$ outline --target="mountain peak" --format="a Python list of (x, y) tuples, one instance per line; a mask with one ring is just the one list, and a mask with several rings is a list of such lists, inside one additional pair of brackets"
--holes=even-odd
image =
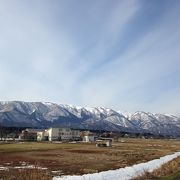
[(135, 132), (133, 131), (141, 132), (145, 131), (156, 134), (172, 135), (176, 136), (180, 136), (180, 118), (174, 115), (160, 114), (153, 114), (149, 112), (138, 111), (134, 113), (116, 111), (112, 109), (104, 107), (81, 107), (70, 105), (61, 104), (57, 104), (49, 102), (36, 102), (8, 101), (0, 102), (0, 123), (5, 126), (38, 127), (56, 126), (60, 125), (69, 126), (76, 128), (89, 129), (97, 129), (113, 131), (122, 131)]

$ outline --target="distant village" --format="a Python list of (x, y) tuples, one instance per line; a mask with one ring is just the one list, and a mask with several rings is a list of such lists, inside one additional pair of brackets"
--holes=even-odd
[(123, 137), (130, 138), (168, 138), (160, 135), (156, 136), (149, 133), (138, 133), (118, 132), (114, 132), (99, 130), (85, 130), (75, 129), (68, 127), (52, 127), (44, 129), (28, 128), (19, 128), (21, 129), (13, 128), (4, 128), (0, 127), (0, 140), (3, 141), (35, 141), (39, 142), (43, 141), (56, 142), (80, 142), (78, 141), (85, 142), (100, 142), (98, 143), (101, 147), (101, 145), (100, 141), (105, 142), (106, 145), (110, 145), (112, 141), (121, 141)]
[(89, 131), (80, 131), (80, 130), (63, 127), (56, 128), (52, 127), (51, 128), (45, 129), (28, 129), (22, 130), (22, 131), (19, 136), (19, 140), (26, 141), (46, 141), (55, 142), (59, 141), (68, 142), (75, 142), (75, 143), (80, 141), (83, 142), (95, 142), (96, 140), (96, 145), (98, 146), (111, 147), (112, 143), (112, 141), (115, 139), (111, 136), (111, 132), (110, 134), (104, 133), (97, 133)]

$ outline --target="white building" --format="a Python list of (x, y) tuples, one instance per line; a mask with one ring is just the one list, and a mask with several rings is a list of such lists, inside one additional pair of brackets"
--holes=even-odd
[(49, 134), (47, 130), (43, 130), (45, 131), (41, 131), (37, 132), (37, 141), (47, 141), (49, 137)]
[(86, 142), (94, 142), (95, 140), (95, 136), (93, 135), (87, 135), (83, 136), (83, 141)]
[(96, 134), (89, 131), (86, 131), (82, 132), (82, 137), (84, 142), (94, 142), (97, 138)]
[(61, 141), (68, 140), (79, 140), (80, 138), (80, 132), (79, 130), (75, 130), (68, 128), (50, 128), (48, 129), (43, 132), (39, 132), (37, 136), (37, 140), (40, 141), (45, 140), (54, 141), (58, 141), (63, 140)]

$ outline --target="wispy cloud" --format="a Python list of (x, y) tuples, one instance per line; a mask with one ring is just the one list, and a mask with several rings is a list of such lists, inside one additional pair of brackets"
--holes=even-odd
[(55, 1), (51, 2), (47, 1), (20, 1), (0, 1), (0, 8), (0, 95), (1, 100), (49, 101), (60, 103), (70, 103), (75, 105), (96, 106), (108, 106), (116, 109), (133, 111), (140, 110), (158, 112), (179, 113), (178, 109), (179, 105), (178, 101), (180, 84), (180, 51), (180, 24), (178, 20), (180, 17), (179, 8), (180, 4), (177, 0), (172, 2), (166, 1), (124, 1), (79, 1), (78, 3), (74, 1)]

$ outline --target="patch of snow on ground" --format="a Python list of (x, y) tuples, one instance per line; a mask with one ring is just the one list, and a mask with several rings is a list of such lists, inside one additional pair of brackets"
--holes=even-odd
[(0, 171), (7, 171), (10, 170), (6, 167), (0, 166)]
[(47, 168), (45, 167), (41, 167), (33, 165), (28, 165), (26, 166), (17, 166), (11, 167), (9, 168), (16, 169), (34, 169), (47, 170)]
[(111, 170), (98, 173), (91, 174), (87, 174), (80, 176), (75, 176), (77, 175), (72, 176), (68, 176), (54, 177), (53, 180), (107, 180), (111, 179), (122, 180), (129, 180), (138, 176), (142, 175), (146, 172), (151, 172), (156, 169), (160, 168), (162, 165), (180, 156), (180, 152), (176, 152), (176, 153), (162, 157), (159, 159), (152, 160), (148, 162), (144, 163), (137, 164), (130, 167), (121, 168), (116, 170)]
[(0, 164), (0, 171), (6, 171), (10, 169), (37, 169), (42, 170), (46, 170), (49, 168), (43, 167), (32, 165), (27, 165), (23, 164), (22, 166), (1, 166)]

